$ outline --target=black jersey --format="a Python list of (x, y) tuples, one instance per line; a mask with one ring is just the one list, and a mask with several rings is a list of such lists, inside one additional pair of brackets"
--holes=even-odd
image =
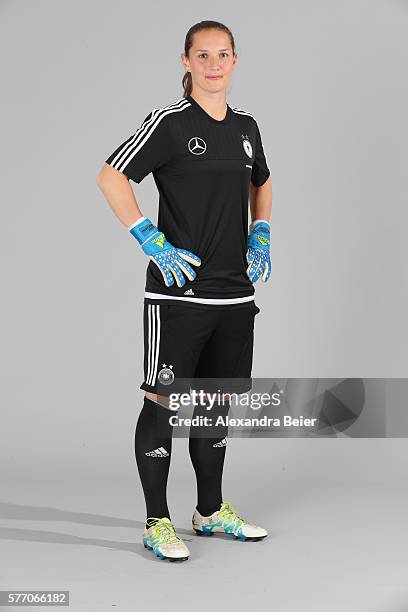
[(200, 257), (202, 264), (194, 267), (196, 278), (182, 287), (175, 285), (166, 288), (161, 272), (154, 262), (150, 260), (146, 273), (145, 298), (160, 302), (164, 300), (179, 304), (184, 301), (190, 305), (227, 306), (254, 300), (254, 287), (246, 272), (247, 266), (248, 212), (250, 180), (256, 186), (261, 186), (270, 175), (257, 123), (252, 114), (241, 109), (228, 106), (224, 120), (215, 120), (189, 95), (167, 106), (151, 111), (134, 134), (127, 139), (106, 159), (107, 163), (139, 184), (151, 171), (159, 193), (158, 228), (173, 246), (191, 251)]

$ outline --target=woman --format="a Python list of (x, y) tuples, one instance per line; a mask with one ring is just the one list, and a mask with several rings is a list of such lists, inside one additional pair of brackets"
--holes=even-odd
[[(229, 29), (219, 22), (203, 21), (191, 27), (186, 36), (184, 52), (181, 57), (185, 72), (183, 79), (184, 95), (179, 100), (150, 112), (137, 130), (109, 156), (98, 178), (98, 184), (114, 212), (139, 243), (150, 259), (147, 269), (144, 302), (144, 381), (140, 386), (145, 392), (144, 404), (138, 419), (135, 435), (135, 454), (146, 502), (147, 518), (143, 539), (144, 545), (162, 559), (184, 560), (189, 558), (188, 548), (175, 532), (167, 504), (166, 491), (172, 444), (172, 427), (169, 420), (168, 394), (190, 389), (186, 382), (193, 379), (228, 379), (228, 391), (243, 393), (251, 388), (254, 317), (260, 311), (254, 301), (254, 283), (260, 278), (266, 283), (271, 273), (269, 250), (269, 221), (272, 203), (272, 185), (258, 126), (253, 116), (244, 110), (230, 107), (226, 102), (227, 88), (237, 62), (234, 39)], [(268, 534), (266, 530), (246, 522), (222, 496), (221, 485), (228, 429), (225, 425), (198, 432), (190, 430), (189, 451), (197, 481), (198, 502), (191, 520), (197, 535), (211, 535), (215, 532), (229, 533), (242, 540), (260, 540)], [(157, 226), (141, 213), (128, 179), (140, 183), (151, 171), (159, 192), (159, 209)], [(230, 402), (220, 401), (212, 408), (213, 414), (227, 416)], [(205, 402), (195, 408), (194, 416), (208, 414)], [(252, 218), (248, 235), (248, 197)]]

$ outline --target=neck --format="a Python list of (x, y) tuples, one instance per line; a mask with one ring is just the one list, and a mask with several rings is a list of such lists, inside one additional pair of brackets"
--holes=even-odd
[(211, 93), (197, 89), (193, 89), (191, 96), (207, 113), (217, 120), (222, 120), (225, 118), (227, 110), (226, 91), (224, 90), (219, 92)]

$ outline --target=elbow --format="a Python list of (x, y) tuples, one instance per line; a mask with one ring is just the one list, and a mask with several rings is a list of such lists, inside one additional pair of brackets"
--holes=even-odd
[(108, 183), (107, 178), (100, 174), (96, 177), (96, 184), (98, 188), (99, 188), (101, 192), (105, 193), (105, 192), (108, 188)]
[(105, 162), (104, 166), (101, 169), (96, 178), (96, 183), (99, 188), (103, 191), (109, 178), (108, 179), (111, 170), (113, 169)]
[(102, 191), (110, 184), (120, 181), (129, 181), (128, 177), (124, 174), (111, 166), (105, 162), (99, 173), (96, 178), (96, 183)]

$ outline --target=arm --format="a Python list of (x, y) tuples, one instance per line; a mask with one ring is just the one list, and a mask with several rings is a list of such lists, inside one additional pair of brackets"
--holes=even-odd
[(174, 149), (168, 114), (159, 112), (157, 108), (147, 115), (137, 130), (122, 142), (116, 148), (107, 158), (97, 178), (97, 184), (100, 188), (114, 213), (124, 225), (130, 228), (142, 215), (129, 181), (130, 179), (139, 184), (146, 176), (171, 160), (174, 153)]
[(263, 282), (267, 282), (271, 274), (272, 264), (270, 258), (270, 218), (272, 206), (272, 182), (270, 176), (261, 186), (250, 185), (250, 200), (251, 222), (249, 230), (247, 257), (248, 266), (247, 273), (252, 282), (255, 283), (260, 277)]
[(251, 183), (250, 186), (250, 206), (251, 220), (252, 224), (256, 220), (264, 220), (270, 223), (270, 219), (272, 208), (272, 181), (270, 176), (261, 187), (257, 187)]
[(105, 163), (97, 178), (97, 184), (103, 193), (111, 208), (120, 221), (127, 227), (140, 244), (144, 253), (150, 257), (160, 270), (167, 287), (173, 285), (175, 280), (179, 288), (186, 283), (182, 273), (191, 281), (195, 279), (196, 274), (189, 264), (197, 266), (201, 264), (200, 258), (189, 251), (175, 247), (166, 241), (165, 237), (150, 220), (144, 217), (141, 212), (127, 176), (109, 165)]
[(105, 163), (97, 177), (97, 184), (115, 215), (128, 228), (132, 226), (137, 220), (143, 216), (141, 212), (128, 178), (125, 174)]

